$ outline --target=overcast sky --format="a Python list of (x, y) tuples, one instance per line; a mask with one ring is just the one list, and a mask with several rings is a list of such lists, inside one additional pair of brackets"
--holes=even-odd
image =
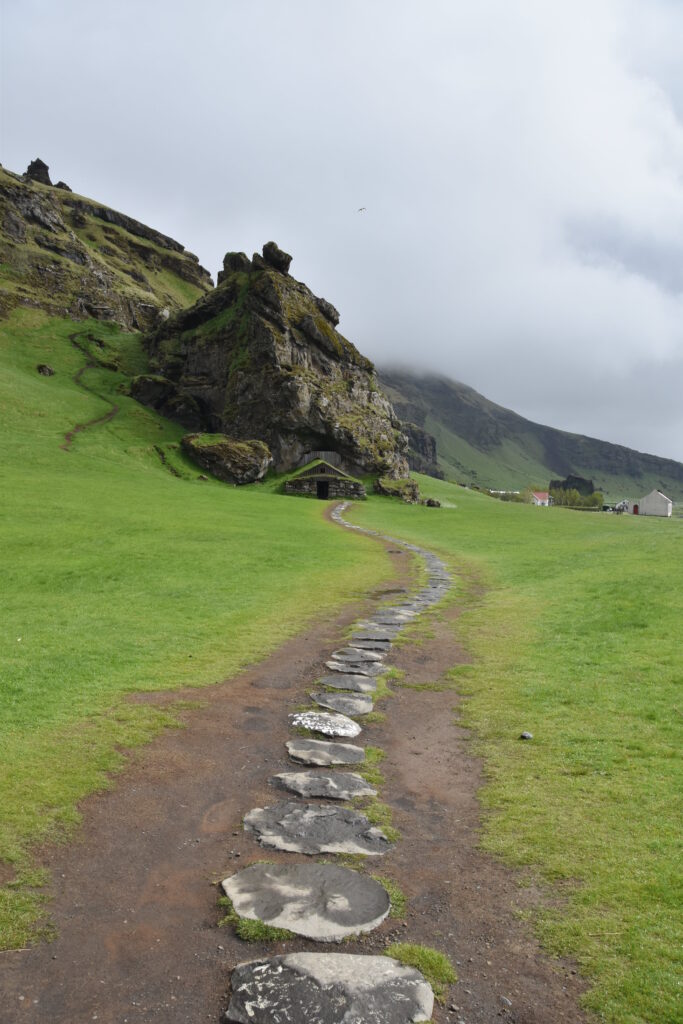
[(215, 275), (226, 250), (256, 251), (270, 238), (294, 255), (291, 273), (340, 308), (342, 332), (380, 365), (398, 363), (456, 378), (533, 420), (683, 460), (683, 2), (677, 0), (118, 0), (110, 5), (78, 0), (2, 0), (2, 164), (20, 172), (37, 155), (49, 164), (53, 178), (178, 238)]

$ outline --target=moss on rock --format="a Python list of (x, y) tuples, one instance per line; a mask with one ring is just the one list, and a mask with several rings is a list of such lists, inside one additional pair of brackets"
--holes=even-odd
[(272, 463), (272, 457), (266, 444), (258, 440), (240, 441), (221, 434), (196, 433), (184, 436), (181, 441), (182, 448), (193, 461), (219, 479), (229, 483), (238, 484), (252, 483), (262, 479)]

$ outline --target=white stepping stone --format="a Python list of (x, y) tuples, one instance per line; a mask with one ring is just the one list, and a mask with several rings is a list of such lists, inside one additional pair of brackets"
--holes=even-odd
[(363, 675), (357, 674), (341, 673), (339, 674), (324, 676), (320, 681), (321, 684), (332, 688), (368, 694), (376, 692), (376, 684), (369, 678)]
[(313, 701), (322, 707), (328, 708), (345, 715), (362, 715), (370, 713), (373, 709), (373, 701), (370, 696), (363, 694), (354, 695), (333, 693), (315, 692), (310, 694)]
[(391, 845), (382, 831), (371, 824), (363, 814), (344, 807), (321, 804), (304, 804), (284, 801), (270, 807), (253, 809), (244, 816), (244, 829), (255, 833), (260, 844), (267, 848), (312, 855), (324, 853), (342, 853), (381, 856), (390, 849)]
[(335, 714), (313, 711), (306, 711), (289, 714), (290, 724), (294, 727), (305, 728), (326, 735), (353, 738), (359, 735), (362, 730), (360, 725), (344, 714)]
[(330, 864), (299, 863), (295, 864), (254, 864), (224, 880), (222, 887), (240, 918), (261, 921), (273, 927), (286, 929), (310, 939), (323, 942), (339, 942), (346, 937), (372, 931), (386, 918), (390, 910), (389, 895), (381, 884), (370, 877), (340, 866)]
[(301, 737), (287, 741), (286, 745), (289, 755), (293, 760), (303, 764), (326, 767), (335, 765), (358, 764), (365, 760), (365, 752), (363, 748), (355, 745), (344, 743), (337, 743)]
[(276, 785), (305, 798), (322, 798), (340, 800), (349, 800), (355, 797), (368, 797), (375, 796), (377, 792), (362, 776), (353, 772), (324, 772), (302, 771), (281, 773), (272, 777), (271, 782)]
[(293, 1024), (415, 1024), (431, 1020), (434, 999), (431, 988), (420, 972), (389, 957), (334, 953), (292, 953), (240, 964), (233, 970), (231, 978), (232, 995), (226, 1015), (228, 1024), (272, 1024), (277, 1021)]

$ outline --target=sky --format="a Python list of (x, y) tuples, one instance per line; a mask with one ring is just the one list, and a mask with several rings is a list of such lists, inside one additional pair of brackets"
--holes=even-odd
[(228, 250), (257, 251), (271, 238), (294, 256), (291, 273), (338, 307), (341, 331), (380, 366), (400, 365), (457, 379), (532, 420), (683, 461), (683, 3), (678, 0), (119, 0), (107, 5), (77, 0), (0, 0), (0, 162), (18, 172), (39, 155), (57, 179), (180, 240), (215, 276)]

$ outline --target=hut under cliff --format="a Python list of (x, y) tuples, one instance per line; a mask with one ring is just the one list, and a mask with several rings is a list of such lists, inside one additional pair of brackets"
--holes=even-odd
[(366, 490), (361, 481), (351, 476), (340, 468), (323, 459), (314, 459), (295, 472), (285, 484), (285, 493), (293, 495), (300, 495), (314, 497), (324, 500), (330, 498), (345, 498), (366, 499)]

